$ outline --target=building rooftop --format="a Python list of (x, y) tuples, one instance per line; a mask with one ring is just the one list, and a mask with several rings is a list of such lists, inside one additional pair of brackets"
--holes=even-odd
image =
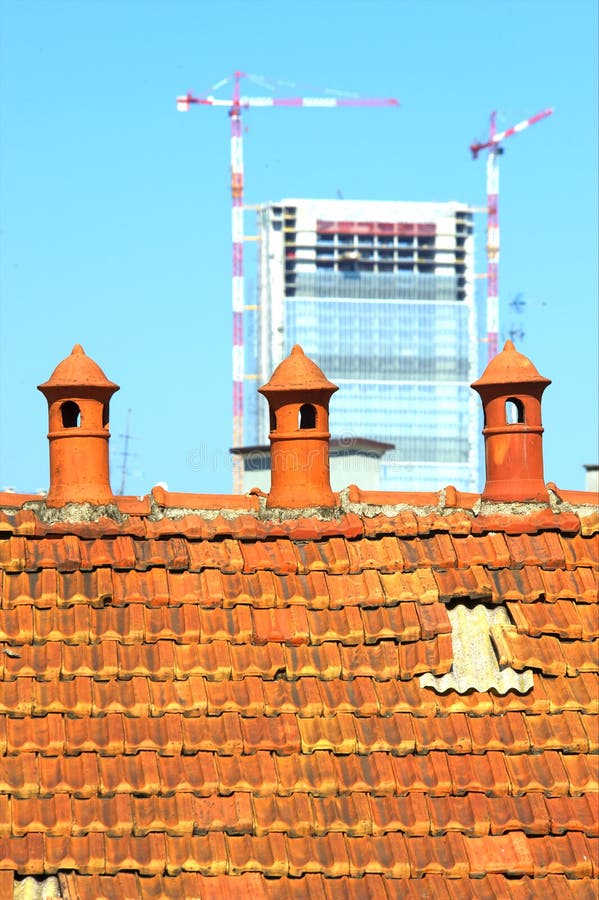
[[(536, 379), (505, 379), (513, 351), (508, 345), (478, 384), (486, 414), (487, 482), (481, 494), (462, 494), (449, 485), (434, 493), (408, 494), (364, 491), (354, 485), (333, 493), (328, 482), (328, 384), (283, 384), (273, 394), (273, 486), (268, 494), (210, 495), (169, 492), (158, 486), (142, 499), (112, 495), (108, 465), (108, 402), (115, 385), (103, 376), (86, 380), (68, 366), (43, 385), (49, 404), (50, 487), (47, 497), (0, 493), (0, 897), (59, 897), (70, 900), (177, 898), (336, 898), (596, 897), (599, 884), (599, 619), (598, 615), (599, 523), (596, 494), (560, 489), (543, 479), (541, 393)], [(508, 421), (507, 404), (516, 404), (516, 421)], [(58, 394), (48, 389), (65, 370)]]

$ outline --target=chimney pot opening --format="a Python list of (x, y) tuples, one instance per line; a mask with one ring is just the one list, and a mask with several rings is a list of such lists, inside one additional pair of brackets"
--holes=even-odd
[(505, 412), (506, 424), (510, 425), (515, 424), (524, 424), (525, 420), (524, 411), (524, 405), (522, 401), (515, 398), (507, 398), (505, 405)]
[(311, 404), (304, 404), (299, 408), (298, 423), (299, 430), (310, 429), (314, 429), (316, 426), (316, 408)]
[(61, 406), (61, 410), (62, 426), (66, 428), (80, 428), (80, 407), (73, 401), (65, 401)]

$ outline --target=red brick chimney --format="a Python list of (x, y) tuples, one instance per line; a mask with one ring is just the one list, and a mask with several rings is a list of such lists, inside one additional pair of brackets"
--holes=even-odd
[(58, 365), (47, 382), (38, 386), (49, 403), (50, 486), (47, 498), (48, 505), (57, 507), (69, 502), (104, 504), (114, 499), (110, 485), (108, 444), (109, 440), (109, 399), (120, 388), (108, 380), (98, 365), (86, 355), (80, 345), (76, 345), (71, 354)]
[(299, 345), (295, 345), (290, 354), (275, 370), (269, 382), (259, 389), (269, 402), (270, 416), (271, 470), (271, 487), (267, 500), (267, 507), (303, 508), (317, 506), (335, 506), (337, 496), (331, 491), (329, 467), (329, 402), (332, 395), (338, 388), (328, 380), (318, 366), (306, 356)]
[(481, 396), (483, 406), (486, 467), (486, 483), (482, 495), (483, 499), (498, 501), (550, 500), (544, 481), (542, 443), (541, 398), (545, 388), (552, 382), (540, 375), (529, 359), (516, 350), (509, 339), (502, 350), (488, 365), (481, 378), (471, 385)]

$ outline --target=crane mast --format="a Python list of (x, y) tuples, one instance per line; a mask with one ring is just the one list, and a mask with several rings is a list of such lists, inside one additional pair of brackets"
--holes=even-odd
[(491, 112), (489, 137), (486, 142), (471, 144), (470, 149), (475, 160), (483, 149), (488, 149), (486, 169), (487, 211), (487, 297), (486, 320), (486, 337), (489, 362), (498, 353), (499, 313), (499, 266), (500, 244), (499, 209), (499, 157), (503, 152), (502, 142), (506, 139), (549, 116), (553, 113), (553, 108), (548, 108), (502, 132), (496, 132), (496, 111)]
[[(196, 97), (190, 93), (177, 97), (177, 110), (185, 112), (193, 105), (202, 105), (220, 107), (228, 109), (231, 122), (231, 187), (232, 213), (232, 304), (233, 326), (232, 369), (233, 389), (233, 447), (242, 447), (244, 443), (243, 412), (245, 361), (243, 316), (244, 312), (244, 239), (243, 228), (244, 188), (242, 125), (242, 110), (252, 107), (264, 108), (276, 106), (314, 108), (399, 106), (398, 101), (392, 98), (369, 98), (326, 96), (320, 97), (241, 97), (241, 78), (249, 78), (263, 83), (263, 79), (237, 71), (212, 87), (212, 92), (228, 84), (232, 84), (232, 98), (218, 98), (211, 94), (201, 97)], [(237, 454), (233, 460), (233, 491), (240, 494), (243, 489), (243, 461)]]

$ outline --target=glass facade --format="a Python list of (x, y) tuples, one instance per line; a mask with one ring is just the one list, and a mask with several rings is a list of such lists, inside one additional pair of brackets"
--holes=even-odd
[[(352, 205), (350, 201), (289, 201), (261, 209), (261, 244), (259, 353), (264, 380), (297, 342), (340, 389), (332, 398), (330, 423), (333, 437), (363, 437), (396, 445), (382, 459), (381, 488), (393, 490), (436, 490), (450, 483), (463, 490), (478, 490), (478, 440), (477, 405), (468, 384), (477, 377), (477, 340), (472, 285), (472, 228), (470, 211), (458, 204), (374, 204), (371, 211), (366, 203)], [(267, 441), (264, 423), (256, 422), (259, 442)]]

